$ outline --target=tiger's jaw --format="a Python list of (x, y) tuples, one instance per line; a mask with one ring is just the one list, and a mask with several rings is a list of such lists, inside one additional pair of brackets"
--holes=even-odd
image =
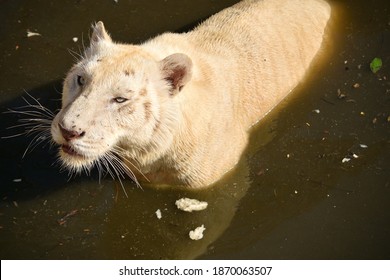
[(60, 150), (61, 156), (71, 156), (75, 158), (85, 158), (85, 156), (81, 154), (77, 151), (71, 146), (67, 144), (63, 144), (62, 146), (61, 144)]
[[(85, 151), (77, 149), (77, 147), (70, 144), (62, 144), (59, 149), (59, 160), (64, 168), (68, 170), (70, 175), (71, 174), (84, 172), (89, 175), (91, 168), (96, 168), (99, 173), (99, 177), (102, 174), (109, 174), (114, 180), (118, 180), (123, 188), (122, 181), (125, 177), (129, 178), (139, 187), (141, 186), (138, 181), (138, 180), (131, 167), (132, 165), (137, 171), (137, 167), (127, 159), (125, 159), (124, 151), (118, 146), (106, 150), (100, 154), (94, 153), (88, 153)], [(125, 189), (124, 191), (127, 197)]]
[(82, 151), (78, 149), (74, 146), (70, 144), (61, 144), (60, 146), (58, 155), (62, 166), (71, 172), (79, 173), (84, 170), (90, 170), (95, 164), (101, 156), (89, 154)]

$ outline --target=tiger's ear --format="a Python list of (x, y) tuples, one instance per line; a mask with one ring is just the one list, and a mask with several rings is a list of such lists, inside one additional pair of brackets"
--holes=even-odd
[(112, 40), (108, 33), (106, 31), (104, 25), (102, 21), (98, 21), (95, 25), (92, 26), (93, 31), (92, 33), (90, 43), (91, 41), (91, 45), (94, 44), (104, 41), (112, 42)]
[(186, 55), (181, 53), (177, 53), (169, 56), (160, 61), (160, 68), (162, 72), (163, 78), (169, 83), (170, 87), (170, 94), (173, 95), (181, 91), (184, 86), (190, 81), (192, 74), (192, 62), (190, 58)]

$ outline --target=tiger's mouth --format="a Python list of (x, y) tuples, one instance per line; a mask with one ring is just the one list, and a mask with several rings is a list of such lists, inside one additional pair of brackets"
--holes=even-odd
[(61, 146), (60, 144), (59, 154), (60, 162), (61, 160), (63, 166), (68, 168), (70, 170), (76, 171), (80, 171), (84, 169), (90, 169), (93, 165), (96, 160), (98, 160), (98, 157), (90, 155), (68, 144), (62, 144)]
[(76, 151), (76, 150), (69, 145), (65, 144), (61, 145), (61, 150), (66, 154), (72, 156), (81, 158), (85, 158), (85, 156)]
[(121, 185), (123, 186), (121, 182), (125, 177), (126, 175), (135, 182), (137, 186), (140, 186), (136, 177), (131, 168), (125, 162), (129, 163), (137, 169), (138, 168), (128, 161), (124, 162), (121, 153), (122, 151), (118, 148), (114, 148), (110, 150), (99, 150), (102, 146), (91, 145), (87, 145), (84, 143), (68, 143), (59, 144), (59, 161), (64, 169), (66, 169), (72, 174), (80, 173), (84, 171), (89, 175), (92, 168), (96, 167), (100, 175), (101, 174), (110, 174), (114, 179), (118, 179)]

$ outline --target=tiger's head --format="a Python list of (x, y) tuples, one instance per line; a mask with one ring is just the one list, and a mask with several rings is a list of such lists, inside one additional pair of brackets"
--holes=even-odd
[(62, 108), (53, 120), (51, 127), (51, 132), (54, 142), (59, 145), (59, 154), (60, 160), (65, 167), (73, 171), (79, 171), (90, 168), (95, 165), (104, 165), (114, 167), (120, 164), (117, 154), (136, 159), (141, 156), (145, 161), (153, 159), (153, 153), (163, 153), (171, 144), (179, 115), (178, 103), (176, 97), (191, 77), (192, 63), (190, 58), (184, 54), (176, 53), (159, 60), (140, 46), (114, 43), (106, 31), (102, 22), (98, 22), (93, 28), (90, 45), (80, 61), (73, 66), (67, 75), (63, 85), (62, 100)]

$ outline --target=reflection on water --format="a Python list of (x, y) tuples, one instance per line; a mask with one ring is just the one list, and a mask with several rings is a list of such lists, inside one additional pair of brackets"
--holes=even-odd
[[(54, 258), (105, 259), (262, 258), (388, 258), (390, 250), (388, 239), (390, 229), (389, 192), (389, 71), (390, 59), (388, 6), (384, 0), (375, 2), (374, 9), (366, 11), (367, 1), (333, 1), (336, 11), (330, 40), (321, 63), (312, 68), (308, 79), (285, 101), (253, 129), (249, 146), (238, 166), (211, 189), (198, 191), (153, 188), (147, 185), (140, 189), (130, 182), (124, 182), (129, 198), (125, 197), (118, 182), (105, 177), (100, 183), (97, 174), (70, 179), (55, 166), (56, 152), (48, 147), (38, 147), (21, 160), (29, 140), (24, 138), (1, 140), (0, 241), (2, 259), (17, 258), (50, 259)], [(199, 20), (236, 1), (150, 1), (143, 3), (105, 1), (101, 3), (86, 1), (65, 1), (48, 7), (45, 1), (9, 1), (1, 4), (4, 26), (0, 30), (3, 40), (0, 45), (3, 55), (0, 59), (1, 111), (24, 104), (20, 97), (25, 89), (52, 109), (58, 108), (60, 82), (49, 82), (60, 80), (73, 61), (66, 48), (77, 51), (90, 23), (102, 18), (115, 38), (129, 42), (138, 42), (165, 30), (184, 30)], [(206, 210), (194, 213), (181, 212), (173, 203), (183, 196), (207, 201), (209, 205)], [(17, 116), (3, 114), (0, 126), (2, 136), (14, 133), (4, 129), (16, 122)], [(191, 241), (187, 232), (203, 224), (206, 228), (204, 240)], [(382, 57), (384, 66), (375, 76), (367, 67), (371, 57)], [(41, 37), (25, 38), (26, 29), (42, 33)], [(161, 209), (162, 218), (158, 219), (154, 212)], [(49, 19), (47, 15), (55, 13), (62, 16)], [(77, 44), (72, 41), (74, 36), (81, 38)], [(343, 158), (350, 158), (349, 162), (342, 162)]]

